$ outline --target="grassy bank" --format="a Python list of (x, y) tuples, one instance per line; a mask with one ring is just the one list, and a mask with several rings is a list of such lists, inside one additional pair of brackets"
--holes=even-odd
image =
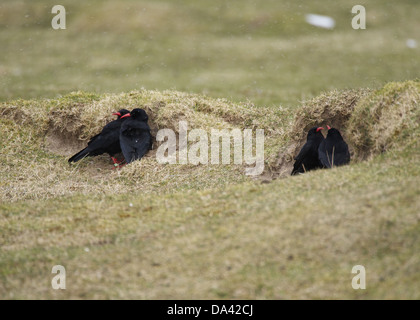
[[(420, 86), (418, 80), (389, 84), (377, 90), (332, 91), (305, 102), (295, 110), (266, 108), (177, 92), (137, 91), (129, 93), (100, 95), (79, 92), (57, 99), (18, 100), (1, 104), (1, 163), (0, 273), (0, 297), (5, 298), (83, 298), (211, 299), (215, 298), (264, 299), (301, 298), (343, 298), (348, 299), (419, 298), (418, 282), (420, 209), (418, 180), (420, 175), (419, 120)], [(177, 166), (158, 165), (152, 156), (114, 172), (106, 157), (85, 159), (77, 167), (67, 165), (68, 154), (79, 147), (109, 119), (109, 114), (119, 106), (143, 107), (150, 111), (152, 128), (173, 127), (176, 131), (176, 122), (180, 117), (205, 130), (215, 123), (228, 127), (254, 126), (266, 128), (266, 174), (263, 180), (245, 177), (242, 167), (181, 165)], [(349, 166), (312, 172), (296, 177), (288, 177), (292, 157), (306, 138), (301, 129), (317, 124), (329, 123), (340, 129), (349, 143), (353, 160)], [(57, 264), (65, 265), (67, 273), (67, 290), (51, 290), (51, 267)], [(367, 290), (353, 290), (351, 268), (357, 264), (365, 265), (367, 273)], [(52, 132), (60, 141), (50, 142)]]

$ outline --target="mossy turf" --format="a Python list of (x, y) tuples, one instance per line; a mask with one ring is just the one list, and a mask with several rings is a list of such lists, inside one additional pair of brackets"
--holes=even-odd
[[(226, 299), (340, 298), (349, 299), (418, 299), (420, 295), (418, 284), (420, 209), (418, 180), (420, 175), (419, 120), (420, 83), (416, 81), (390, 83), (378, 90), (366, 89), (330, 92), (305, 102), (296, 110), (266, 108), (172, 91), (161, 92), (144, 90), (118, 94), (94, 94), (78, 92), (56, 99), (18, 100), (0, 104), (1, 142), (0, 267), (0, 296), (7, 299), (56, 298)], [(159, 165), (153, 155), (115, 171), (105, 156), (83, 160), (76, 166), (67, 165), (68, 153), (98, 131), (110, 118), (110, 113), (122, 107), (138, 107), (148, 109), (153, 128), (175, 127), (178, 119), (186, 119), (193, 125), (207, 130), (213, 126), (266, 128), (266, 174), (263, 179), (251, 179), (243, 174), (243, 166)], [(298, 127), (307, 128), (316, 123), (331, 123), (343, 132), (352, 150), (353, 160), (349, 166), (312, 172), (289, 178), (287, 170), (293, 156), (305, 139), (305, 133)], [(51, 267), (58, 264), (65, 266), (67, 273), (67, 290), (56, 291), (51, 288)], [(354, 290), (351, 286), (353, 265), (364, 265), (367, 272), (367, 290)], [(50, 142), (52, 132), (59, 141), (73, 143), (68, 150)]]

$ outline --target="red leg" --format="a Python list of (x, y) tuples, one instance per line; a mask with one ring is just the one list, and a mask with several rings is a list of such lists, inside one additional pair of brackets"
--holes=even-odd
[(126, 164), (124, 163), (122, 163), (126, 161), (124, 159), (120, 161), (118, 161), (115, 157), (111, 157), (112, 161), (113, 161), (114, 167), (113, 169), (120, 168)]

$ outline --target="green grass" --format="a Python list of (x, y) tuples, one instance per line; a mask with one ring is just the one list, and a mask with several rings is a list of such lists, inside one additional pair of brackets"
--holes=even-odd
[[(48, 201), (20, 202), (3, 206), (1, 268), (2, 298), (136, 298), (159, 299), (229, 298), (248, 299), (329, 298), (346, 299), (371, 298), (375, 299), (394, 298), (418, 299), (419, 295), (418, 286), (419, 240), (418, 236), (420, 217), (418, 213), (420, 194), (417, 184), (420, 173), (419, 167), (410, 165), (414, 161), (418, 163), (420, 154), (416, 152), (403, 160), (400, 154), (380, 158), (373, 162), (310, 174), (292, 179), (278, 180), (268, 185), (245, 184), (221, 190), (154, 196), (138, 194), (103, 196), (76, 196)], [(68, 289), (61, 292), (53, 291), (49, 285), (51, 266), (62, 263), (66, 268)], [(367, 272), (367, 290), (362, 292), (351, 289), (351, 267), (357, 264), (365, 265)]]
[[(419, 23), (418, 19), (419, 5), (416, 0), (408, 0), (385, 4), (379, 0), (364, 2), (367, 12), (367, 29), (358, 31), (351, 28), (351, 4), (345, 1), (324, 1), (320, 4), (312, 1), (288, 2), (271, 0), (260, 3), (253, 1), (237, 1), (227, 4), (223, 1), (150, 1), (88, 1), (61, 1), (67, 10), (67, 30), (54, 31), (51, 27), (53, 2), (7, 0), (1, 4), (0, 29), (0, 72), (1, 76), (0, 101), (16, 98), (51, 97), (77, 90), (117, 93), (141, 88), (162, 90), (173, 89), (242, 101), (248, 98), (258, 104), (274, 105), (283, 104), (296, 106), (300, 100), (313, 97), (326, 90), (365, 87), (381, 87), (385, 82), (411, 79), (419, 76), (419, 49), (408, 49), (405, 44), (407, 38), (418, 39)], [(337, 26), (333, 31), (318, 29), (305, 23), (304, 16), (308, 13), (331, 14), (336, 20)]]
[[(420, 293), (414, 284), (418, 281), (420, 207), (418, 181), (420, 174), (419, 121), (410, 121), (419, 117), (420, 84), (417, 80), (403, 83), (390, 83), (380, 90), (335, 91), (306, 102), (298, 111), (288, 131), (267, 131), (266, 144), (279, 147), (267, 148), (267, 159), (275, 159), (279, 152), (296, 152), (305, 138), (296, 127), (309, 127), (316, 123), (329, 122), (340, 128), (349, 141), (354, 157), (351, 166), (313, 172), (288, 179), (291, 163), (271, 164), (271, 174), (288, 169), (268, 184), (246, 178), (240, 167), (224, 166), (159, 165), (151, 156), (113, 173), (104, 157), (85, 160), (75, 167), (67, 164), (63, 151), (44, 144), (52, 129), (59, 138), (77, 141), (102, 124), (104, 111), (124, 101), (131, 106), (140, 105), (149, 110), (154, 127), (171, 126), (181, 115), (195, 126), (206, 128), (215, 121), (225, 127), (241, 125), (252, 119), (254, 126), (270, 126), (278, 115), (267, 110), (204, 97), (176, 92), (141, 91), (126, 94), (97, 96), (80, 92), (55, 100), (14, 101), (0, 105), (0, 113), (13, 120), (2, 120), (2, 134), (10, 135), (2, 141), (1, 176), (2, 194), (0, 234), (0, 295), (5, 298), (22, 299), (34, 298), (213, 299), (323, 299), (396, 298), (417, 299)], [(52, 265), (63, 264), (67, 271), (67, 290), (60, 292), (52, 290), (50, 284)], [(359, 292), (351, 288), (351, 269), (358, 263), (367, 268), (367, 291)], [(360, 143), (360, 133), (373, 137), (384, 136), (382, 147)], [(362, 161), (365, 151), (369, 150), (369, 160)]]
[[(0, 298), (7, 299), (404, 299), (419, 299), (420, 227), (419, 80), (419, 48), (411, 49), (404, 44), (409, 37), (419, 41), (418, 1), (408, 0), (385, 4), (379, 0), (361, 2), (367, 9), (367, 31), (351, 29), (351, 4), (342, 0), (288, 2), (282, 1), (131, 1), (61, 1), (67, 10), (67, 30), (55, 31), (50, 28), (52, 1), (5, 0), (0, 7)], [(153, 133), (162, 127), (176, 130), (179, 119), (187, 120), (193, 128), (263, 128), (265, 132), (265, 174), (255, 179), (245, 176), (243, 166), (158, 165), (151, 151), (148, 157), (114, 172), (107, 156), (86, 159), (71, 167), (66, 159), (111, 119), (110, 113), (122, 107), (147, 109)], [(311, 126), (330, 124), (340, 129), (353, 152), (351, 165), (289, 177), (293, 158), (300, 149)], [(306, 12), (333, 16), (338, 24), (334, 30), (317, 29), (303, 22)], [(67, 290), (56, 291), (51, 288), (51, 268), (60, 263), (67, 271)], [(367, 290), (352, 290), (352, 266), (360, 264), (367, 268)]]

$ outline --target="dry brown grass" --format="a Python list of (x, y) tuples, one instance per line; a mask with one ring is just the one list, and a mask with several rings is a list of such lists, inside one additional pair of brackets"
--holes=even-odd
[(351, 118), (347, 129), (349, 140), (355, 151), (355, 157), (359, 159), (365, 159), (392, 149), (398, 150), (405, 147), (410, 143), (414, 143), (418, 146), (418, 141), (417, 137), (420, 124), (420, 81), (408, 81), (401, 83), (389, 83), (381, 89), (376, 91), (372, 94), (363, 98), (355, 108)]

